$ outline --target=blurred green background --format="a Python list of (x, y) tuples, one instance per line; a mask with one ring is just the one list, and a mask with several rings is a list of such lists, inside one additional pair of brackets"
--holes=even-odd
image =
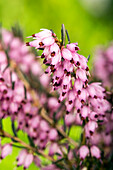
[[(0, 0), (0, 21), (3, 27), (11, 30), (11, 26), (14, 26), (15, 23), (18, 23), (23, 30), (24, 34), (24, 38), (34, 33), (39, 32), (40, 28), (53, 29), (56, 34), (60, 39), (61, 24), (65, 23), (65, 26), (68, 31), (70, 36), (71, 42), (78, 42), (81, 51), (79, 52), (87, 57), (90, 53), (91, 57), (89, 64), (90, 68), (92, 67), (93, 55), (96, 46), (100, 44), (104, 45), (113, 39), (113, 0), (10, 0)], [(17, 151), (15, 148), (14, 152), (14, 156), (9, 156), (4, 160), (0, 164), (0, 170), (8, 169), (12, 170), (15, 166), (13, 163), (15, 159), (15, 155), (17, 155)], [(29, 169), (36, 170), (34, 169), (38, 169), (32, 165)], [(23, 168), (19, 168), (19, 170), (21, 169)]]
[(10, 0), (0, 0), (0, 20), (5, 28), (10, 29), (13, 24), (18, 23), (22, 28), (24, 32), (24, 37), (28, 37), (27, 36), (37, 32), (42, 28), (53, 29), (59, 38), (60, 36), (60, 32), (61, 24), (65, 23), (65, 26), (69, 33), (71, 40), (71, 42), (78, 42), (81, 50), (80, 53), (86, 56), (87, 57), (90, 53), (92, 57), (92, 55), (94, 51), (97, 44), (105, 44), (109, 42), (109, 41), (113, 39), (113, 0)]

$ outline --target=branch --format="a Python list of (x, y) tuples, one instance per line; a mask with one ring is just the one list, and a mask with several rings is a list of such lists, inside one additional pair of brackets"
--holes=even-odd
[[(23, 146), (29, 150), (33, 151), (34, 153), (38, 153), (49, 160), (53, 162), (55, 162), (55, 160), (51, 157), (45, 154), (43, 151), (39, 150), (38, 149), (31, 146), (27, 144), (23, 141), (17, 137), (13, 136), (10, 134), (6, 132), (1, 129), (0, 130), (0, 136), (5, 137), (12, 139), (14, 140), (12, 141), (17, 141), (18, 142)], [(15, 144), (15, 146), (16, 146), (16, 145)]]

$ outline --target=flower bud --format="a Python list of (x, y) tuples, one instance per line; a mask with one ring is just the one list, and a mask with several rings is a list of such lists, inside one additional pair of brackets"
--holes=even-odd
[(2, 159), (6, 157), (8, 155), (12, 153), (12, 145), (10, 144), (5, 144), (2, 149), (1, 156)]
[(81, 160), (85, 159), (85, 157), (89, 155), (89, 150), (87, 146), (85, 145), (84, 145), (80, 147), (79, 151), (80, 159), (83, 159)]
[(98, 160), (101, 156), (101, 154), (99, 148), (96, 146), (92, 146), (91, 149), (91, 156), (96, 157)]
[(24, 169), (27, 169), (33, 161), (33, 155), (29, 153), (29, 155), (28, 153), (26, 157), (25, 158), (24, 165)]

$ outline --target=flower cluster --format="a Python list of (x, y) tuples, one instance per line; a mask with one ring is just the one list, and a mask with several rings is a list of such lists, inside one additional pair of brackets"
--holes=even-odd
[(95, 55), (94, 68), (93, 72), (94, 76), (102, 81), (104, 86), (109, 88), (113, 87), (113, 44), (111, 43), (112, 44), (108, 46), (108, 48), (103, 47), (98, 49)]
[[(87, 66), (88, 59), (78, 53), (79, 48), (77, 43), (69, 43), (65, 46), (64, 35), (65, 30), (62, 30), (62, 40), (59, 41), (55, 33), (50, 30), (45, 29), (40, 32), (32, 35), (33, 41), (26, 43), (27, 45), (43, 51), (40, 57), (37, 57), (29, 51), (28, 47), (25, 46), (20, 38), (5, 30), (2, 30), (2, 41), (0, 41), (0, 121), (7, 117), (10, 117), (14, 136), (9, 135), (3, 131), (1, 121), (0, 122), (0, 135), (5, 137), (5, 135), (11, 139), (11, 142), (4, 145), (0, 145), (0, 151), (1, 159), (5, 158), (7, 155), (12, 153), (12, 147), (17, 146), (16, 142), (20, 143), (23, 147), (19, 146), (21, 149), (17, 159), (17, 166), (22, 166), (25, 170), (33, 162), (39, 167), (45, 170), (50, 169), (65, 169), (63, 168), (71, 169), (79, 166), (81, 159), (83, 163), (85, 158), (95, 158), (100, 160), (101, 152), (95, 143), (91, 142), (95, 134), (95, 131), (99, 125), (99, 122), (106, 121), (107, 123), (106, 111), (110, 109), (110, 106), (106, 99), (105, 89), (101, 85), (101, 83), (88, 83), (88, 79), (90, 75), (88, 65)], [(83, 127), (83, 132), (80, 145), (70, 138), (69, 133), (74, 124)], [(39, 154), (55, 163), (46, 167), (42, 166)], [(26, 133), (29, 143), (27, 144), (17, 137), (20, 130)], [(47, 67), (44, 73), (39, 63), (41, 60), (37, 58), (43, 58), (43, 62)], [(15, 127), (15, 120), (17, 124)]]
[[(13, 69), (8, 66), (8, 59), (15, 61), (14, 66), (15, 68), (15, 64), (19, 65), (23, 72), (29, 74), (30, 71), (34, 76), (38, 75), (39, 80), (42, 85), (46, 87), (49, 82), (49, 78), (45, 73), (44, 75), (40, 65), (35, 59), (34, 55), (29, 52), (27, 47), (21, 42), (20, 38), (15, 37), (9, 32), (3, 29), (2, 34), (3, 39), (1, 43), (0, 60), (0, 120), (10, 116), (13, 124), (16, 119), (17, 125), (16, 129), (13, 129), (16, 134), (20, 129), (27, 133), (28, 137), (33, 141), (34, 145), (41, 150), (45, 149), (47, 144), (50, 143), (48, 146), (49, 152), (48, 154), (52, 156), (56, 152), (61, 152), (57, 143), (56, 143), (59, 137), (57, 130), (49, 125), (40, 115), (40, 111), (39, 108), (33, 105), (33, 100), (31, 95), (26, 89), (23, 83), (19, 78), (17, 74)], [(20, 155), (17, 159), (17, 166), (23, 165), (25, 169), (34, 161), (37, 166), (41, 165), (36, 161), (40, 162), (39, 158), (30, 153), (26, 150), (21, 150)], [(58, 102), (56, 97), (51, 97), (47, 98), (47, 95), (43, 92), (40, 94), (36, 94), (38, 100), (41, 94), (41, 99), (40, 101), (41, 105), (47, 104), (47, 107), (50, 111), (51, 118), (54, 112), (61, 106)], [(2, 145), (1, 149), (1, 159), (5, 158), (9, 154), (12, 152), (12, 144), (7, 144), (3, 146)], [(29, 62), (25, 63), (27, 59)], [(53, 106), (55, 102), (55, 108)], [(7, 49), (9, 50), (7, 53)]]
[[(101, 125), (104, 127), (100, 128), (100, 126), (91, 138), (90, 141), (90, 142), (95, 145), (99, 146), (103, 151), (105, 156), (105, 159), (108, 159), (108, 156), (110, 161), (111, 156), (112, 158), (113, 144), (112, 145), (113, 137), (113, 122), (112, 124), (113, 118), (113, 109), (112, 111), (113, 105), (113, 93), (112, 89), (113, 85), (113, 45), (112, 43), (107, 47), (102, 47), (98, 48), (96, 52), (95, 53), (94, 64), (93, 73), (94, 79), (99, 79), (102, 83), (105, 88), (106, 88), (107, 92), (107, 99), (111, 104), (111, 108), (110, 110), (106, 112), (106, 121)], [(109, 165), (109, 161), (108, 162), (108, 166)]]
[[(23, 42), (20, 37), (16, 37), (10, 32), (4, 29), (1, 30), (2, 37), (1, 46), (1, 50), (4, 49), (6, 53), (7, 51), (7, 57), (9, 57), (9, 59), (15, 61), (16, 63), (24, 73), (28, 74), (32, 73), (33, 75), (38, 77), (39, 79), (39, 80), (43, 86), (47, 86), (49, 84), (50, 78), (46, 75), (44, 74), (40, 64), (37, 61), (35, 55), (32, 53), (30, 51)], [(0, 63), (2, 63), (3, 67), (5, 67), (6, 62), (3, 58), (5, 57), (1, 57), (0, 59)], [(1, 56), (3, 52), (4, 53), (5, 52), (1, 51)], [(3, 62), (5, 62), (4, 65), (3, 64)]]
[(79, 114), (80, 117), (82, 121), (87, 119), (87, 121), (85, 127), (85, 134), (87, 138), (88, 138), (93, 135), (94, 132), (98, 125), (98, 123), (97, 125), (98, 120), (104, 120), (106, 110), (110, 109), (109, 108), (109, 104), (105, 98), (105, 90), (101, 85), (100, 83), (94, 83), (88, 84), (89, 69), (87, 65), (87, 59), (83, 56), (79, 54), (78, 53), (79, 48), (77, 43), (70, 43), (65, 46), (64, 46), (62, 42), (60, 42), (56, 36), (52, 31), (48, 30), (45, 29), (38, 33), (32, 35), (32, 36), (34, 40), (28, 43), (27, 44), (39, 50), (43, 50), (43, 52), (40, 58), (44, 58), (43, 63), (48, 66), (45, 72), (52, 76), (52, 81), (53, 89), (58, 91), (60, 94), (59, 98), (59, 102), (64, 101), (62, 100), (66, 99), (65, 106), (66, 104), (66, 110), (69, 115), (68, 118), (70, 117), (71, 123), (75, 122), (73, 117), (72, 119), (72, 114)]
[[(98, 160), (101, 157), (101, 154), (99, 148), (93, 145), (92, 147), (90, 148), (90, 151), (89, 151), (89, 148), (86, 145), (81, 146), (79, 150), (79, 154), (82, 161), (83, 159), (85, 159), (86, 156), (89, 156), (89, 154), (91, 154), (91, 156), (97, 158)], [(91, 153), (90, 152), (91, 152)]]

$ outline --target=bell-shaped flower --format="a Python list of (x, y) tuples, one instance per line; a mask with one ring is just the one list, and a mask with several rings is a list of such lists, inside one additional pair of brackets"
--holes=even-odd
[(37, 39), (35, 40), (34, 40), (30, 42), (29, 43), (30, 46), (33, 47), (37, 48), (37, 49), (44, 46), (44, 44), (41, 45), (40, 40), (41, 39)]
[(67, 49), (68, 49), (72, 52), (78, 51), (79, 49), (78, 45), (77, 47), (78, 43), (71, 43), (66, 45)]
[(89, 148), (85, 145), (84, 145), (80, 147), (79, 152), (80, 159), (84, 160), (86, 157), (87, 156), (89, 155)]
[(76, 90), (76, 91), (80, 90), (81, 91), (83, 87), (83, 81), (79, 79), (75, 79), (74, 86), (74, 87)]
[(49, 37), (53, 36), (52, 35), (52, 32), (50, 30), (46, 29), (41, 29), (42, 31), (38, 33), (32, 35), (32, 37), (34, 37), (42, 39)]
[(27, 155), (27, 151), (24, 149), (23, 148), (20, 152), (18, 157), (17, 158), (17, 166), (20, 166), (24, 164), (25, 159)]
[(58, 52), (54, 54), (56, 55), (53, 57), (51, 57), (51, 65), (57, 65), (61, 60), (61, 54), (62, 53)]
[(76, 74), (76, 78), (78, 78), (84, 82), (87, 80), (86, 71), (82, 69), (78, 68), (80, 69), (77, 69)]
[(53, 44), (54, 44), (55, 40), (54, 38), (50, 36), (51, 37), (44, 38), (42, 41), (42, 47), (44, 45), (45, 46), (49, 46)]
[(51, 143), (49, 150), (49, 155), (52, 156), (56, 153), (62, 154), (61, 153), (61, 152), (57, 143)]
[(63, 70), (65, 71), (66, 70), (68, 72), (73, 72), (73, 68), (74, 68), (73, 64), (71, 64), (68, 60), (64, 60), (63, 65)]
[(91, 156), (97, 158), (98, 160), (101, 156), (101, 153), (99, 148), (98, 147), (93, 145), (90, 149), (91, 153)]
[(50, 128), (48, 124), (45, 120), (41, 120), (40, 123), (40, 129), (44, 131), (49, 131)]
[(34, 162), (37, 167), (41, 167), (41, 161), (38, 156), (34, 156)]
[[(85, 126), (86, 126), (88, 131), (89, 131), (90, 135), (94, 135), (93, 134), (95, 130), (98, 126), (97, 122), (93, 121), (90, 120)], [(86, 129), (85, 128), (85, 130), (86, 130)]]
[(82, 69), (86, 69), (88, 72), (88, 68), (87, 64), (88, 60), (84, 57), (85, 56), (79, 55), (79, 62)]
[(62, 54), (63, 58), (67, 60), (71, 60), (72, 59), (72, 55), (70, 51), (68, 49), (64, 48), (63, 47)]
[(81, 118), (84, 119), (87, 117), (88, 117), (88, 116), (90, 112), (90, 110), (88, 106), (83, 106), (81, 109), (80, 114), (81, 112)]
[(65, 124), (68, 126), (72, 125), (75, 121), (75, 115), (74, 115), (70, 113), (70, 114), (65, 115)]
[(2, 148), (1, 155), (1, 159), (5, 158), (6, 156), (12, 153), (12, 145), (10, 144), (5, 144)]
[(28, 153), (25, 158), (24, 162), (23, 166), (24, 164), (24, 169), (27, 169), (33, 161), (33, 154)]
[(52, 139), (52, 141), (57, 139), (58, 135), (58, 133), (56, 129), (52, 128), (49, 133), (48, 136), (51, 141)]

